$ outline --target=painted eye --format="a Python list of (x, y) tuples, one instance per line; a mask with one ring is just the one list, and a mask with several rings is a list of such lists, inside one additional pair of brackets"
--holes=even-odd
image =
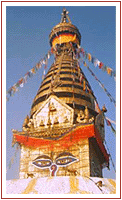
[(65, 166), (74, 162), (78, 160), (74, 157), (68, 156), (70, 157), (57, 158), (56, 160), (56, 164), (59, 165)]
[(52, 162), (50, 158), (48, 156), (44, 155), (42, 156), (40, 156), (33, 161), (32, 164), (39, 168), (47, 168), (51, 166)]
[(53, 163), (49, 160), (37, 160), (32, 163), (37, 167), (42, 168), (44, 167), (45, 168), (51, 166), (51, 163)]

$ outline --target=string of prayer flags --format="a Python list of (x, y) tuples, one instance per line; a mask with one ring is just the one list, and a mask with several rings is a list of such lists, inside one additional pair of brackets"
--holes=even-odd
[[(113, 102), (116, 107), (116, 101), (114, 99), (104, 86), (101, 82), (95, 75), (86, 63), (87, 70), (88, 69), (93, 77), (97, 80), (99, 84), (106, 93), (108, 97), (109, 97), (111, 102)], [(81, 59), (81, 60), (83, 63), (85, 62)]]
[(45, 66), (44, 65), (43, 77), (41, 78), (44, 78), (46, 73), (45, 70), (46, 68), (47, 70), (47, 66), (48, 60), (50, 57), (52, 53), (50, 52), (52, 51), (48, 51), (48, 52), (44, 58), (45, 59), (41, 59), (36, 65), (37, 66), (35, 66), (26, 73), (24, 77), (20, 78), (18, 82), (16, 83), (10, 88), (8, 90), (6, 93), (7, 97), (6, 95), (6, 100), (8, 101), (10, 96), (12, 96), (17, 92), (19, 87), (23, 87), (25, 83), (27, 83), (28, 76), (30, 79), (35, 73), (36, 75), (37, 70), (42, 68), (43, 63)]
[(111, 123), (116, 124), (116, 122), (112, 120), (107, 117), (106, 116), (106, 120), (110, 121)]
[(81, 52), (84, 58), (85, 54), (85, 51), (82, 47), (81, 50)]
[[(105, 72), (106, 71), (108, 75), (113, 76), (115, 81), (116, 79), (115, 78), (116, 74), (114, 70), (111, 68), (105, 65), (104, 64), (104, 63), (100, 61), (89, 53), (86, 52), (83, 47), (79, 47), (77, 51), (79, 54), (80, 52), (83, 57), (84, 58), (88, 60), (90, 62), (96, 67), (97, 67), (103, 71)], [(84, 67), (85, 65), (85, 60), (84, 62)], [(80, 59), (80, 55), (79, 58), (77, 59)]]
[(116, 134), (116, 132), (110, 121), (111, 120), (109, 120), (105, 118), (106, 120), (106, 124), (111, 127), (112, 132), (115, 134)]

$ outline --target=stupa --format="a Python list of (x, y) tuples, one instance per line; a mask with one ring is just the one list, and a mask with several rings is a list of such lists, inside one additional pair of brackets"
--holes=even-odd
[[(65, 8), (63, 10), (61, 22), (52, 29), (49, 37), (51, 48), (55, 58), (54, 62), (51, 66), (40, 86), (32, 104), (30, 115), (26, 117), (23, 124), (22, 131), (13, 130), (13, 144), (18, 143), (21, 149), (20, 162), (20, 172), (19, 174), (21, 182), (28, 179), (44, 181), (51, 177), (52, 184), (54, 185), (55, 178), (65, 183), (65, 181), (69, 181), (72, 188), (69, 193), (78, 193), (80, 186), (80, 180), (82, 179), (81, 183), (88, 184), (87, 187), (88, 191), (81, 189), (79, 193), (100, 193), (104, 187), (107, 193), (115, 193), (115, 182), (103, 179), (102, 170), (105, 166), (109, 168), (109, 156), (104, 145), (105, 132), (104, 131), (104, 112), (106, 112), (106, 108), (104, 107), (98, 112), (96, 112), (95, 105), (96, 98), (88, 81), (80, 67), (77, 57), (77, 53), (81, 42), (81, 35), (77, 27), (72, 24), (67, 12)], [(90, 189), (89, 181), (93, 183), (92, 189)], [(42, 187), (43, 192), (47, 190)], [(109, 188), (108, 185), (112, 185)], [(95, 186), (98, 189), (94, 189)]]

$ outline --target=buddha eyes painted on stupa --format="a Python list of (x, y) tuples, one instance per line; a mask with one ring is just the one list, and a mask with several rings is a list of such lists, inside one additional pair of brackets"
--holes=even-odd
[(78, 159), (70, 153), (68, 152), (64, 152), (60, 154), (55, 158), (54, 162), (53, 159), (46, 155), (43, 155), (36, 158), (32, 163), (35, 167), (44, 169), (45, 168), (49, 168), (51, 171), (52, 167), (53, 166), (57, 166), (56, 168), (56, 170), (58, 166), (60, 167), (64, 167), (73, 163), (77, 161), (78, 161)]

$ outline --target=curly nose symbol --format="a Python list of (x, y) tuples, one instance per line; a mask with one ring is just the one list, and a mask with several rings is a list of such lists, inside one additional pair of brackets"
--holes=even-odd
[(54, 163), (51, 167), (52, 173), (51, 171), (51, 176), (55, 176), (56, 175), (57, 167)]

